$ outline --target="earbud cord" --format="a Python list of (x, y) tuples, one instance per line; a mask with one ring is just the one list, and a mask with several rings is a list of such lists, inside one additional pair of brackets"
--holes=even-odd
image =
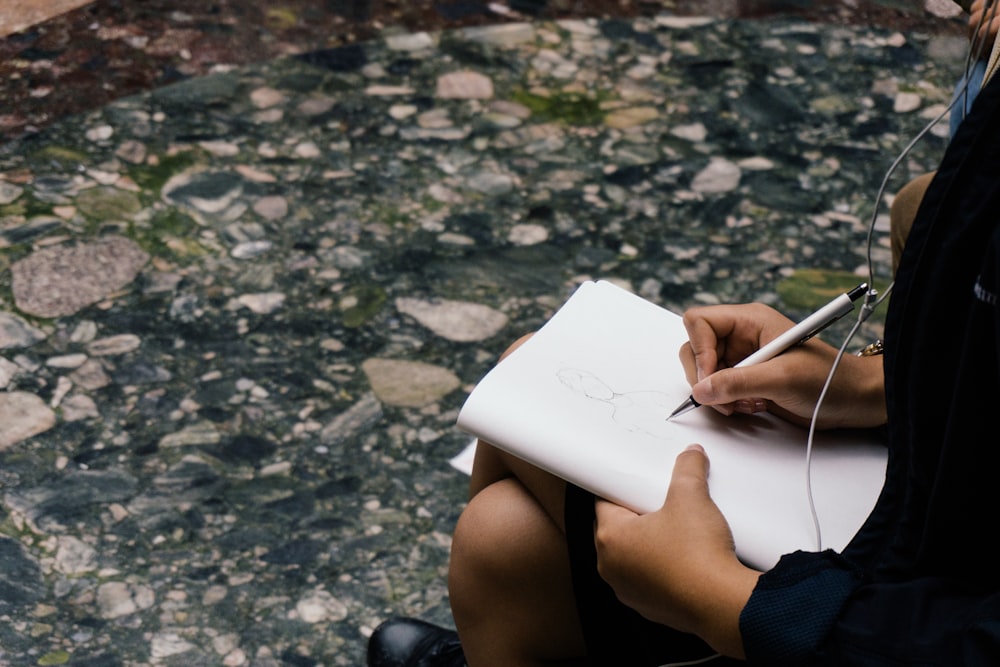
[(857, 319), (838, 351), (816, 403), (810, 422), (806, 450), (806, 489), (815, 536), (816, 550), (820, 552), (823, 548), (821, 527), (812, 488), (812, 473), (811, 468), (814, 439), (819, 413), (836, 371), (850, 343), (862, 325), (874, 311), (890, 294), (894, 285), (893, 280), (880, 295), (874, 287), (874, 263), (872, 257), (874, 233), (888, 183), (895, 171), (920, 140), (950, 113), (958, 100), (962, 100), (962, 118), (967, 112), (969, 79), (972, 63), (977, 62), (984, 52), (985, 40), (979, 38), (980, 28), (992, 21), (1000, 2), (992, 2), (989, 12), (984, 11), (980, 18), (966, 58), (965, 74), (961, 88), (944, 111), (930, 122), (912, 139), (888, 168), (877, 193), (867, 234), (866, 251), (869, 290), (866, 294)]
[[(977, 42), (981, 25), (992, 20), (999, 2), (993, 2), (987, 20), (985, 11), (981, 17), (967, 55), (962, 87), (945, 110), (921, 130), (908, 144), (890, 166), (885, 175), (876, 196), (873, 212), (867, 235), (866, 250), (869, 287), (857, 319), (838, 351), (815, 406), (810, 422), (806, 452), (806, 489), (815, 533), (816, 551), (822, 551), (822, 532), (812, 489), (811, 465), (814, 437), (819, 413), (836, 371), (850, 343), (862, 325), (891, 292), (894, 282), (890, 283), (880, 297), (874, 286), (874, 264), (872, 257), (873, 238), (878, 215), (889, 179), (899, 165), (926, 134), (950, 113), (958, 99), (962, 99), (962, 116), (964, 120), (968, 108), (967, 95), (971, 65), (980, 58), (984, 49), (985, 40)], [(684, 662), (664, 664), (660, 667), (683, 667), (703, 664), (722, 657), (717, 653), (704, 658)]]

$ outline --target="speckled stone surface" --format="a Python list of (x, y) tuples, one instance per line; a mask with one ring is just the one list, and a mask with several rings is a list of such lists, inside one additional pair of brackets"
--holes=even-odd
[[(469, 441), (453, 424), (468, 391), (514, 337), (539, 326), (584, 278), (608, 278), (676, 311), (700, 303), (762, 299), (798, 316), (825, 296), (820, 286), (851, 284), (865, 274), (865, 242), (875, 194), (890, 162), (913, 135), (943, 111), (965, 55), (962, 38), (781, 19), (755, 21), (664, 16), (629, 19), (515, 22), (450, 31), (405, 33), (220, 72), (130, 97), (0, 147), (0, 529), (0, 665), (361, 665), (370, 629), (389, 614), (409, 614), (448, 624), (446, 573), (451, 530), (463, 504), (467, 479), (448, 463)], [(947, 124), (942, 122), (904, 162), (893, 187), (934, 166), (946, 143)], [(884, 209), (873, 253), (879, 280), (888, 278)]]

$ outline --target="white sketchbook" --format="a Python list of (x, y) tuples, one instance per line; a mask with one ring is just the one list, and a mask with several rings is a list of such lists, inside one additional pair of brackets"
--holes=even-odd
[(731, 525), (739, 558), (752, 567), (770, 569), (782, 554), (798, 550), (845, 547), (870, 513), (883, 486), (887, 451), (874, 433), (866, 431), (817, 432), (812, 452), (811, 483), (823, 541), (818, 546), (808, 499), (806, 457), (808, 431), (767, 414), (725, 417), (709, 408), (700, 408), (668, 422), (665, 418), (691, 394), (677, 352), (688, 338), (681, 317), (603, 280), (583, 283), (565, 305), (528, 341), (490, 371), (469, 396), (457, 420), (461, 429), (605, 498), (642, 513), (661, 508), (677, 454), (691, 443), (701, 443), (711, 460), (709, 483), (712, 496)]

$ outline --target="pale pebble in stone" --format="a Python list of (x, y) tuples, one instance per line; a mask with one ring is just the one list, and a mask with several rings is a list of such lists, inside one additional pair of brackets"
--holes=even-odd
[(476, 240), (467, 235), (450, 232), (444, 232), (437, 237), (438, 241), (444, 244), (459, 246), (472, 246), (476, 245)]
[(737, 164), (740, 168), (749, 171), (766, 171), (774, 169), (775, 163), (770, 159), (760, 156), (755, 156), (740, 160)]
[(476, 191), (487, 195), (494, 196), (502, 195), (513, 191), (515, 184), (514, 178), (510, 175), (490, 172), (481, 172), (472, 176), (467, 183), (468, 187)]
[(98, 330), (97, 324), (92, 320), (83, 319), (77, 323), (70, 335), (71, 342), (78, 344), (92, 342), (96, 337)]
[(508, 129), (517, 127), (522, 124), (522, 120), (516, 116), (495, 112), (488, 112), (482, 116), (482, 120), (497, 128)]
[(240, 648), (235, 648), (223, 657), (223, 667), (240, 667), (248, 662), (248, 658), (246, 652)]
[(461, 29), (462, 36), (470, 41), (487, 44), (511, 46), (533, 41), (535, 37), (535, 28), (531, 23), (523, 22), (513, 22), (487, 26), (478, 26)]
[(335, 99), (324, 96), (307, 99), (298, 105), (298, 111), (304, 115), (309, 116), (317, 116), (326, 113), (332, 109), (336, 103)]
[(408, 51), (413, 52), (431, 48), (436, 45), (436, 39), (426, 32), (416, 32), (414, 33), (391, 35), (387, 36), (385, 40), (386, 45), (390, 50), (397, 51)]
[(895, 32), (885, 38), (885, 43), (895, 49), (901, 48), (905, 46), (907, 41), (906, 37), (907, 36), (900, 32)]
[(250, 97), (252, 103), (259, 109), (266, 109), (284, 103), (287, 97), (280, 91), (270, 87), (264, 87), (258, 88), (251, 92)]
[(144, 585), (130, 586), (127, 582), (110, 581), (100, 585), (97, 592), (97, 602), (102, 618), (113, 619), (128, 615), (152, 606), (155, 600), (155, 595), (152, 589)]
[(922, 108), (919, 114), (920, 117), (927, 120), (942, 119), (939, 124), (947, 126), (948, 124), (948, 118), (940, 118), (946, 115), (948, 107), (942, 103), (937, 103), (935, 104), (930, 104)]
[(75, 422), (90, 419), (96, 419), (100, 417), (100, 413), (94, 400), (89, 396), (82, 394), (75, 394), (68, 397), (60, 403), (60, 408), (64, 421), (69, 422)]
[(0, 389), (5, 389), (18, 374), (20, 369), (17, 365), (1, 356), (0, 359)]
[(49, 430), (56, 424), (55, 414), (39, 396), (25, 392), (15, 391), (0, 393), (0, 423), (3, 427), (0, 431), (0, 451), (4, 451), (17, 443)]
[(348, 614), (347, 606), (328, 592), (324, 590), (316, 590), (308, 593), (296, 603), (296, 610), (300, 619), (307, 623), (313, 624), (326, 621), (341, 621), (347, 618)]
[(211, 422), (202, 421), (187, 426), (173, 433), (167, 434), (160, 439), (159, 444), (160, 448), (173, 448), (214, 444), (220, 442), (222, 437), (220, 432)]
[(258, 314), (270, 314), (282, 308), (286, 299), (286, 294), (278, 292), (269, 292), (265, 293), (244, 294), (236, 298), (236, 303)]
[(709, 165), (696, 175), (692, 182), (691, 187), (695, 192), (706, 193), (710, 194), (728, 192), (738, 187), (741, 176), (741, 170), (737, 165), (723, 158), (713, 157), (710, 161)]
[(12, 287), (17, 307), (27, 313), (41, 317), (58, 317), (73, 314), (130, 284), (149, 260), (149, 255), (132, 241), (123, 237), (108, 236), (91, 243), (70, 244), (45, 247), (12, 265)]
[(695, 143), (704, 142), (707, 137), (707, 129), (701, 122), (676, 126), (670, 129), (671, 135)]
[(91, 168), (86, 170), (86, 174), (100, 184), (105, 185), (112, 185), (121, 179), (122, 175), (116, 172), (109, 171)]
[(508, 317), (502, 312), (481, 304), (443, 299), (427, 300), (405, 297), (400, 297), (395, 302), (398, 310), (414, 318), (421, 324), (443, 338), (458, 342), (469, 342), (486, 340), (496, 335), (508, 322)]
[(101, 617), (105, 619), (113, 619), (133, 613), (137, 610), (128, 586), (125, 582), (107, 582), (99, 586), (97, 593), (97, 601)]
[(854, 100), (850, 100), (840, 95), (828, 95), (810, 100), (810, 108), (814, 111), (827, 115), (833, 115), (845, 113), (851, 110), (854, 105)]
[(158, 634), (152, 638), (150, 646), (151, 656), (157, 659), (166, 658), (188, 652), (195, 648), (195, 645), (183, 638), (175, 632), (166, 631)]
[(254, 240), (259, 240), (266, 237), (267, 231), (262, 223), (254, 221), (239, 221), (225, 226), (224, 230), (224, 235), (227, 239), (237, 243)]
[(713, 17), (705, 16), (701, 17), (695, 16), (681, 16), (659, 15), (654, 20), (656, 25), (662, 27), (682, 30), (710, 25), (717, 20)]
[(463, 202), (463, 197), (458, 193), (451, 189), (439, 183), (434, 183), (428, 187), (428, 193), (436, 202), (454, 204)]
[(935, 16), (943, 18), (954, 18), (962, 14), (962, 7), (959, 3), (948, 0), (924, 0), (924, 9), (929, 13)]
[(207, 588), (202, 596), (201, 602), (205, 607), (214, 605), (220, 602), (226, 598), (229, 591), (228, 587), (217, 584)]
[(248, 165), (238, 165), (233, 168), (237, 172), (244, 178), (249, 181), (257, 183), (273, 183), (277, 182), (277, 178), (272, 174), (255, 168)]
[(415, 128), (405, 128), (399, 132), (400, 138), (407, 141), (422, 140), (459, 141), (468, 137), (471, 132), (471, 128), (448, 128), (430, 129), (414, 127)]
[(242, 377), (237, 379), (234, 386), (238, 391), (245, 392), (249, 391), (256, 386), (256, 382), (249, 378)]
[(418, 107), (411, 104), (401, 104), (397, 105), (392, 105), (389, 110), (389, 116), (396, 120), (403, 120), (414, 115), (418, 112)]
[(27, 348), (44, 340), (47, 336), (43, 331), (33, 326), (22, 318), (12, 314), (0, 311), (0, 350), (15, 348)]
[(273, 242), (266, 240), (243, 241), (234, 246), (230, 252), (231, 256), (236, 259), (250, 259), (258, 257), (270, 251), (273, 246)]
[(560, 27), (573, 34), (591, 37), (597, 37), (600, 33), (600, 28), (593, 20), (569, 19), (565, 19), (556, 22)]
[(448, 110), (441, 108), (439, 109), (433, 109), (419, 115), (417, 119), (417, 124), (421, 127), (427, 129), (434, 129), (449, 128), (455, 126), (448, 114)]
[(346, 347), (342, 341), (334, 338), (327, 338), (320, 341), (320, 347), (325, 350), (335, 352), (343, 351)]
[(630, 79), (639, 80), (643, 80), (648, 79), (656, 74), (657, 68), (655, 63), (641, 63), (627, 70), (626, 74)]
[(0, 179), (0, 205), (5, 205), (10, 204), (17, 200), (24, 192), (24, 188), (15, 184), (10, 183)]
[(355, 404), (335, 417), (330, 423), (323, 427), (320, 433), (320, 440), (326, 445), (336, 445), (368, 429), (379, 421), (383, 415), (382, 405), (374, 393), (366, 393)]
[(231, 142), (220, 140), (208, 140), (199, 142), (199, 146), (207, 152), (216, 157), (232, 157), (238, 155), (240, 151), (239, 146)]
[(312, 159), (320, 157), (322, 153), (321, 149), (314, 142), (309, 141), (298, 144), (293, 151), (297, 157), (307, 159)]
[(109, 125), (101, 125), (87, 130), (85, 135), (88, 140), (92, 142), (99, 142), (108, 140), (114, 135), (114, 128)]
[(213, 215), (223, 214), (231, 208), (236, 200), (243, 192), (243, 179), (236, 174), (226, 171), (195, 171), (179, 174), (170, 178), (161, 190), (162, 196), (168, 203), (175, 203), (189, 206), (198, 212)]
[(68, 375), (69, 379), (76, 385), (89, 390), (95, 390), (107, 386), (111, 383), (111, 379), (105, 371), (103, 366), (98, 360), (90, 359)]
[(260, 470), (260, 477), (269, 477), (281, 475), (288, 475), (292, 469), (292, 464), (288, 461), (280, 461), (263, 466)]
[(212, 646), (218, 655), (225, 655), (232, 651), (237, 647), (239, 640), (239, 636), (233, 633), (224, 633), (226, 634), (217, 635), (212, 638)]
[(78, 353), (73, 354), (61, 355), (47, 358), (44, 365), (52, 368), (67, 369), (75, 369), (81, 366), (87, 361), (88, 357), (86, 354)]
[(661, 117), (662, 113), (660, 110), (654, 107), (635, 107), (611, 111), (605, 118), (605, 124), (609, 127), (617, 129), (625, 129), (640, 126), (651, 122)]
[(89, 355), (98, 357), (105, 356), (113, 356), (122, 355), (137, 350), (141, 345), (141, 339), (137, 336), (133, 334), (121, 334), (95, 340), (89, 343), (86, 348)]
[(284, 118), (284, 111), (280, 108), (273, 108), (256, 112), (253, 116), (254, 122), (266, 124), (278, 122)]
[(287, 198), (277, 195), (263, 197), (254, 203), (252, 209), (259, 215), (267, 220), (277, 220), (284, 217), (288, 214), (289, 207)]
[(568, 59), (558, 52), (551, 49), (541, 49), (532, 60), (531, 65), (538, 71), (560, 79), (570, 79), (575, 75), (579, 68), (576, 62)]
[(899, 113), (908, 113), (919, 109), (922, 103), (922, 98), (919, 94), (911, 92), (900, 92), (895, 96), (893, 107), (894, 112)]
[(413, 88), (406, 86), (378, 85), (373, 85), (365, 89), (365, 93), (370, 96), (377, 97), (408, 96), (417, 92)]
[(494, 94), (494, 88), (492, 80), (487, 76), (471, 70), (463, 70), (444, 74), (438, 77), (436, 96), (442, 99), (491, 99)]
[(369, 358), (362, 364), (362, 368), (376, 396), (383, 402), (391, 405), (405, 407), (424, 407), (442, 398), (459, 387), (461, 383), (457, 376), (448, 369), (423, 362), (380, 358)]
[(52, 392), (49, 402), (50, 407), (55, 408), (59, 407), (60, 403), (72, 388), (72, 383), (68, 378), (60, 376), (57, 381), (56, 385)]
[(517, 224), (512, 227), (508, 236), (508, 240), (515, 245), (522, 246), (526, 246), (535, 245), (547, 241), (549, 237), (549, 233), (547, 228), (538, 224)]
[(56, 570), (68, 575), (78, 575), (95, 570), (97, 566), (97, 552), (92, 546), (73, 536), (66, 535), (57, 537), (58, 545), (55, 558), (55, 566)]
[(490, 109), (495, 112), (515, 117), (521, 120), (527, 120), (532, 114), (531, 109), (524, 105), (519, 103), (506, 100), (496, 100), (490, 103)]
[(252, 572), (232, 572), (225, 581), (231, 586), (241, 586), (244, 584), (248, 584), (258, 577)]

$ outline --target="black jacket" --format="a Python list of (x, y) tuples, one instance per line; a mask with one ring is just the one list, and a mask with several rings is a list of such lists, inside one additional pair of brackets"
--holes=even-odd
[(831, 552), (790, 554), (761, 578), (741, 617), (741, 632), (750, 663), (778, 667), (785, 665), (1000, 665), (1000, 555), (994, 546), (1000, 533), (1000, 325), (997, 303), (1000, 287), (1000, 75), (983, 89), (947, 150), (937, 174), (925, 196), (904, 251), (886, 320), (884, 365), (889, 423), (889, 460), (885, 488), (869, 520), (841, 555)]

